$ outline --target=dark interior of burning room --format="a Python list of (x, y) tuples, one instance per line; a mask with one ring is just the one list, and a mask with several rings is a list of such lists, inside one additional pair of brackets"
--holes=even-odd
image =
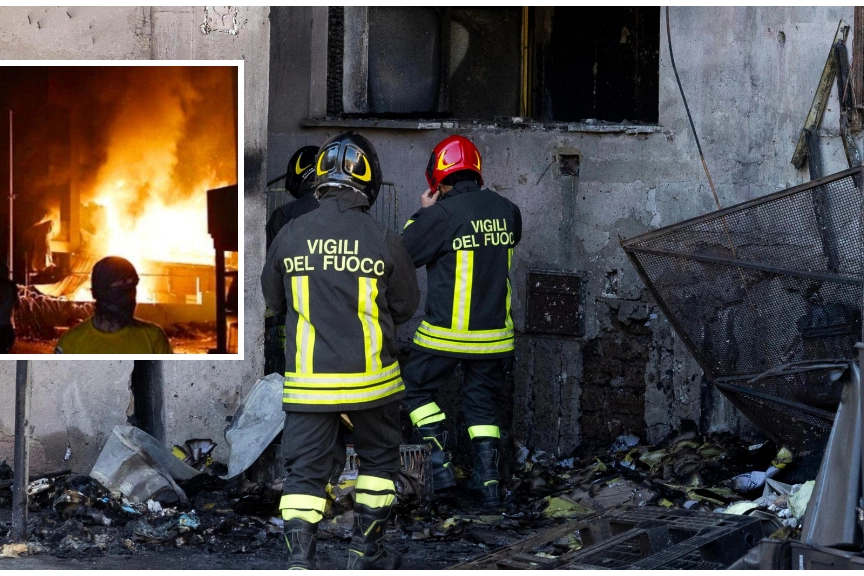
[[(237, 182), (237, 67), (224, 66), (0, 66), (0, 242), (0, 263), (8, 263), (20, 299), (14, 312), (15, 340), (11, 354), (52, 353), (61, 334), (93, 315), (94, 301), (91, 291), (91, 272), (95, 263), (106, 256), (120, 256), (133, 264), (138, 274), (135, 318), (162, 326), (175, 353), (236, 352), (238, 319)], [(221, 192), (235, 196), (220, 203)], [(225, 240), (226, 221), (233, 237)]]

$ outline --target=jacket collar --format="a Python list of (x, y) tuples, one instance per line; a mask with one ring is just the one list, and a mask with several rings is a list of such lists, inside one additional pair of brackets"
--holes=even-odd
[(323, 187), (323, 193), (318, 199), (323, 206), (326, 203), (335, 202), (338, 206), (339, 210), (344, 212), (349, 209), (358, 209), (364, 211), (368, 210), (370, 206), (366, 195), (350, 187), (338, 185)]
[(443, 195), (439, 200), (445, 200), (450, 197), (479, 190), (481, 190), (477, 183), (472, 180), (467, 180), (456, 183), (448, 193)]

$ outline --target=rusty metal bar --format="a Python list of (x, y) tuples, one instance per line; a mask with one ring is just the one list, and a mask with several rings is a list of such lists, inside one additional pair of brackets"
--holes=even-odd
[(789, 407), (799, 411), (825, 420), (829, 423), (833, 422), (835, 417), (835, 412), (818, 409), (805, 404), (789, 400), (773, 395), (764, 393), (751, 388), (733, 385), (718, 380), (713, 383), (717, 388), (734, 392), (739, 394), (751, 396)]
[(831, 44), (831, 48), (809, 111), (800, 134), (791, 162), (796, 168), (801, 168), (805, 160), (807, 151), (805, 132), (808, 129), (814, 129), (818, 127), (825, 109), (837, 68), (837, 59), (835, 58), (834, 45), (838, 43), (845, 43), (848, 33), (849, 27), (842, 19), (838, 25), (837, 31)]
[(759, 263), (719, 257), (660, 249), (637, 247), (626, 247), (625, 251), (665, 256), (670, 256), (684, 259), (749, 269), (781, 275), (854, 286), (864, 286), (864, 278), (859, 277), (854, 278), (822, 273), (791, 269)]
[(22, 542), (26, 540), (27, 532), (27, 524), (29, 461), (29, 389), (29, 362), (20, 360), (16, 362), (15, 428), (14, 448), (13, 499), (12, 524), (10, 535), (13, 541)]
[(810, 128), (805, 130), (805, 135), (807, 147), (807, 151), (808, 167), (811, 180), (815, 180), (824, 176), (822, 168), (822, 161), (818, 135), (815, 129)]
[(864, 106), (864, 7), (854, 7), (853, 33), (852, 60), (852, 84), (853, 106), (858, 107)]
[(641, 235), (629, 239), (621, 240), (620, 245), (626, 250), (632, 246), (646, 241), (658, 236), (665, 236), (673, 231), (683, 229), (693, 225), (708, 221), (712, 221), (724, 216), (738, 212), (748, 208), (783, 198), (820, 186), (840, 180), (846, 177), (861, 174), (863, 170), (859, 165), (840, 172), (807, 182), (795, 187), (786, 189), (720, 210), (715, 211), (668, 226), (647, 232)]

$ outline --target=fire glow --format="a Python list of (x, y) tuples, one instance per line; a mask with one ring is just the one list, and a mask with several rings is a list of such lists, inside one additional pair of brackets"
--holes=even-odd
[[(213, 241), (207, 230), (206, 190), (236, 182), (235, 146), (233, 142), (233, 127), (224, 125), (224, 117), (231, 118), (231, 102), (225, 102), (219, 113), (213, 113), (213, 123), (202, 122), (203, 113), (198, 107), (202, 99), (201, 87), (193, 83), (184, 68), (162, 68), (152, 72), (140, 69), (122, 93), (120, 105), (109, 129), (105, 157), (96, 175), (81, 190), (81, 204), (97, 217), (91, 228), (92, 234), (83, 235), (81, 251), (96, 258), (109, 255), (122, 256), (134, 264), (141, 278), (138, 296), (139, 302), (157, 302), (154, 263), (173, 263), (214, 266)], [(76, 290), (73, 296), (74, 300), (92, 300), (88, 281)]]

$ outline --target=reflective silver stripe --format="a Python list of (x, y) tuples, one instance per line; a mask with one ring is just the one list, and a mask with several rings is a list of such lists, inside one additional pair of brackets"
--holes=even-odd
[(455, 331), (431, 325), (424, 320), (418, 329), (418, 332), (422, 331), (433, 337), (437, 336), (453, 340), (466, 341), (478, 341), (482, 340), (491, 341), (514, 337), (514, 331), (511, 327), (498, 330)]
[(394, 362), (392, 365), (373, 373), (348, 373), (344, 374), (336, 373), (320, 373), (312, 374), (286, 373), (285, 378), (285, 384), (299, 384), (322, 385), (330, 384), (349, 385), (368, 385), (388, 380), (394, 376), (400, 375), (399, 366), (398, 362)]
[(466, 352), (489, 353), (510, 351), (514, 349), (514, 341), (510, 339), (504, 341), (487, 343), (481, 342), (454, 342), (432, 338), (427, 338), (419, 332), (415, 334), (414, 342), (425, 347), (444, 351), (461, 352)]
[(299, 402), (303, 401), (314, 404), (334, 404), (346, 402), (360, 402), (373, 400), (384, 397), (404, 389), (403, 380), (399, 378), (394, 381), (383, 385), (357, 391), (335, 390), (316, 392), (291, 388), (286, 388), (283, 393), (283, 402)]

